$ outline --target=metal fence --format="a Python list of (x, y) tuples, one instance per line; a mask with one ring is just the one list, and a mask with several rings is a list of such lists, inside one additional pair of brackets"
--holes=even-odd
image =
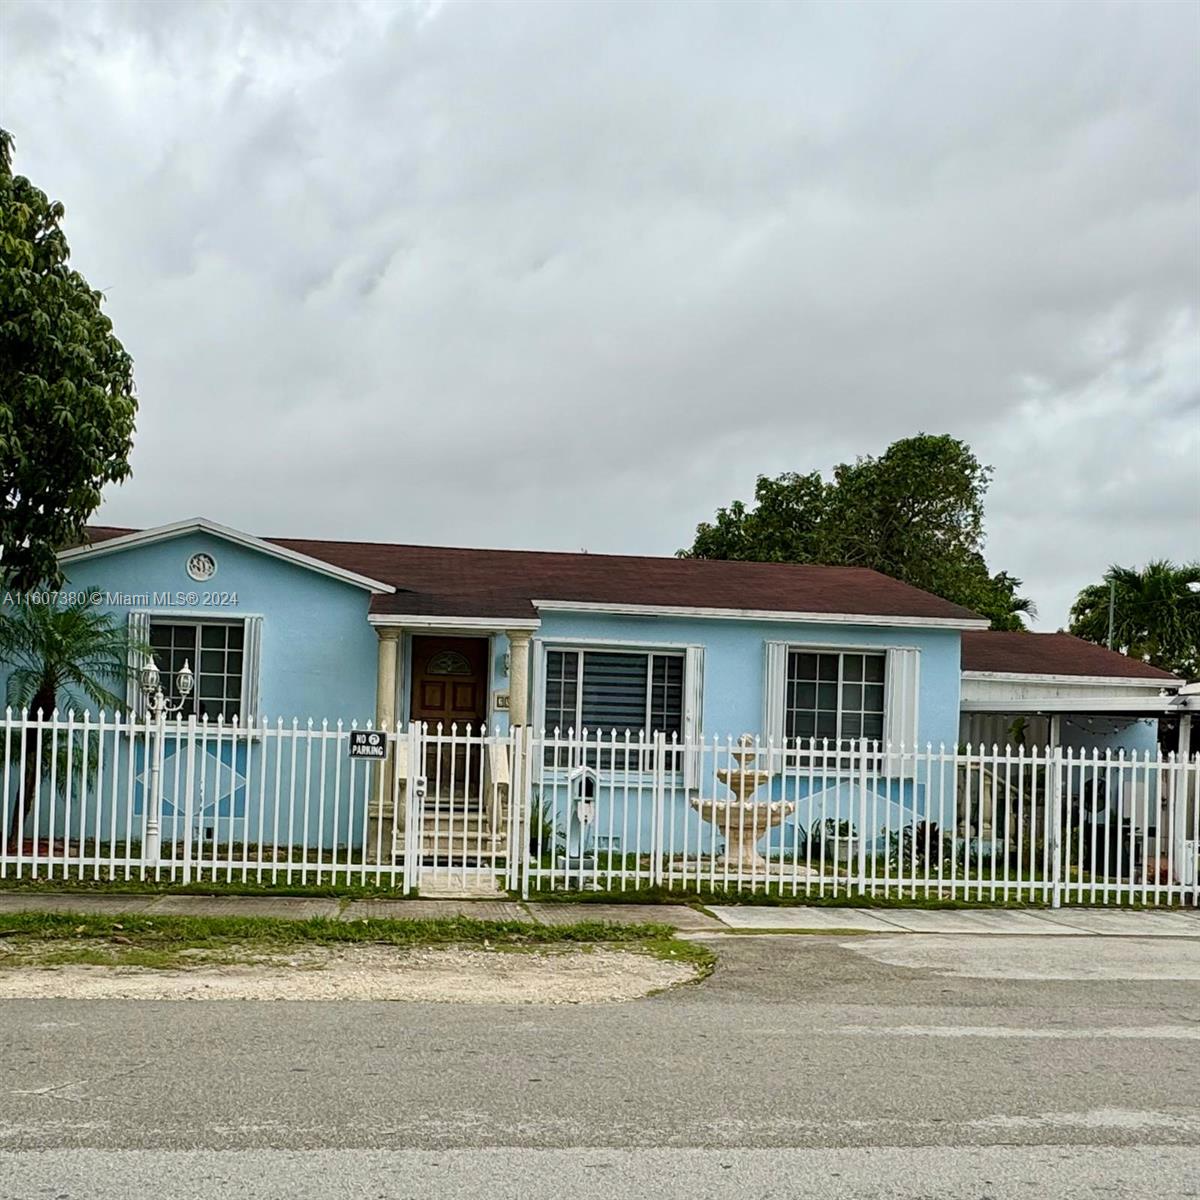
[(880, 897), (1057, 903), (1199, 903), (1200, 760), (1043, 748), (926, 747), (917, 751), (864, 742), (772, 746), (754, 738), (678, 740), (621, 733), (497, 733), (471, 728), (376, 730), (338, 723), (150, 721), (86, 715), (39, 719), (9, 712), (0, 725), (0, 877), (299, 885), (367, 884), (401, 890), (616, 891), (655, 887), (702, 894), (765, 892), (787, 897)]

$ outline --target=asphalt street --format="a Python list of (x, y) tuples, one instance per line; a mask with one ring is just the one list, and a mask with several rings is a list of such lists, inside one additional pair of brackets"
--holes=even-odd
[(7, 1198), (313, 1196), (553, 1196), (1158, 1197), (1200, 1195), (1200, 942), (1189, 939), (844, 937), (746, 936), (714, 939), (721, 964), (705, 983), (628, 1004), (555, 1008), (322, 1003), (8, 1001), (3, 1004), (3, 1082), (0, 1088), (0, 1195)]

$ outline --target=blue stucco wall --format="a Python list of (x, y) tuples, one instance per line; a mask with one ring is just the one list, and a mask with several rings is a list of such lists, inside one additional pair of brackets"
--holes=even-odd
[(801, 645), (865, 648), (914, 647), (921, 651), (918, 727), (918, 743), (956, 745), (959, 715), (960, 653), (958, 631), (686, 618), (620, 617), (588, 613), (544, 612), (537, 638), (544, 646), (574, 640), (655, 645), (703, 645), (705, 649), (703, 725), (706, 736), (737, 736), (744, 732), (761, 733), (766, 641), (784, 641)]
[[(192, 534), (149, 545), (73, 561), (68, 566), (65, 591), (107, 593), (112, 600), (120, 594), (151, 594), (151, 603), (102, 603), (123, 620), (130, 609), (146, 611), (164, 619), (227, 618), (257, 614), (263, 617), (259, 704), (260, 715), (367, 722), (374, 717), (377, 637), (366, 621), (370, 595), (362, 589), (207, 534)], [(187, 576), (186, 561), (199, 550), (212, 554), (218, 565), (217, 575), (202, 585)], [(234, 603), (203, 603), (204, 593), (233, 593)], [(155, 593), (182, 593), (180, 604), (153, 604)], [(189, 592), (197, 596), (195, 603), (187, 601)]]
[[(917, 742), (954, 749), (959, 719), (960, 648), (958, 631), (690, 618), (622, 617), (588, 613), (544, 612), (536, 640), (544, 647), (592, 643), (601, 648), (622, 645), (705, 646), (702, 724), (706, 738), (735, 738), (745, 732), (762, 734), (767, 641), (783, 641), (798, 645), (864, 649), (917, 648), (921, 653)], [(775, 779), (773, 794), (796, 802), (796, 812), (770, 840), (777, 851), (803, 842), (795, 827), (807, 830), (816, 819), (849, 820), (860, 826), (865, 811), (868, 837), (881, 830), (894, 830), (925, 811), (925, 786), (912, 780), (875, 779), (864, 797), (852, 780), (809, 796), (806, 777), (793, 773), (789, 779)], [(651, 812), (649, 804), (627, 803), (624, 791), (599, 790), (594, 826), (586, 832), (574, 821), (569, 787), (554, 772), (540, 774), (539, 789), (557, 817), (572, 854), (592, 838), (591, 846), (620, 851), (622, 845), (649, 845)], [(679, 778), (666, 797), (663, 843), (670, 851), (706, 847), (713, 836), (712, 827), (700, 821)], [(711, 777), (711, 758), (701, 773), (703, 795), (725, 794)]]
[[(370, 594), (364, 589), (205, 533), (193, 533), (150, 544), (69, 562), (63, 592), (98, 594), (100, 606), (124, 623), (130, 610), (145, 611), (163, 619), (262, 617), (258, 716), (290, 727), (296, 717), (303, 729), (309, 720), (365, 724), (374, 718), (378, 639), (367, 621)], [(319, 764), (305, 760), (304, 749), (293, 765), (290, 740), (240, 741), (236, 747), (212, 725), (196, 754), (194, 784), (197, 834), (241, 841), (257, 835), (264, 791), (269, 802), (275, 791), (275, 759), (280, 759), (280, 794), (295, 798), (291, 811), (281, 810), (282, 829), (265, 833), (287, 842), (295, 835), (317, 845), (316, 805), (306, 814), (305, 796), (320, 792)], [(100, 807), (89, 814), (77, 835), (86, 838), (109, 835), (119, 842), (141, 841), (146, 745), (112, 732), (89, 743), (92, 763), (102, 751), (105, 765)], [(361, 841), (370, 766), (347, 766), (337, 781), (329, 769), (320, 835), (327, 846), (336, 829), (341, 840)], [(164, 843), (182, 837), (182, 801), (186, 780), (170, 734), (164, 744), (162, 831)], [(71, 814), (46, 781), (36, 823), (43, 833), (64, 827)], [(185, 568), (189, 557), (200, 550), (214, 556), (218, 573), (204, 584), (190, 579)], [(69, 697), (62, 708), (93, 709), (80, 697)], [(259, 773), (264, 754), (273, 756), (267, 776)], [(0, 689), (8, 674), (0, 663)], [(330, 743), (330, 754), (346, 752)]]

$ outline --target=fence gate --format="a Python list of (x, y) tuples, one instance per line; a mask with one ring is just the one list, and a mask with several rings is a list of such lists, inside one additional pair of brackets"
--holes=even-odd
[(397, 786), (403, 789), (405, 887), (427, 894), (441, 891), (497, 893), (497, 878), (507, 879), (509, 872), (509, 830), (512, 739), (470, 729), (435, 727), (413, 724), (407, 734), (406, 771), (397, 772)]

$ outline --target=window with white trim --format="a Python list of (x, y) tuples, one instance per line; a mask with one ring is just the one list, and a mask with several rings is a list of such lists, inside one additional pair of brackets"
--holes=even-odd
[(609, 739), (615, 729), (618, 739), (629, 733), (631, 742), (663, 732), (668, 740), (683, 736), (685, 660), (684, 651), (570, 649), (548, 649), (545, 658), (544, 725), (549, 734), (557, 729), (565, 739), (569, 730)]
[(831, 651), (789, 648), (784, 707), (784, 735), (788, 746), (825, 739), (838, 743), (860, 739), (881, 740), (885, 734), (886, 654), (881, 652)]
[(243, 622), (183, 622), (150, 618), (148, 640), (159, 667), (164, 692), (173, 700), (178, 700), (177, 677), (185, 662), (189, 663), (195, 678), (192, 692), (184, 702), (180, 716), (229, 720), (242, 713), (245, 627)]

